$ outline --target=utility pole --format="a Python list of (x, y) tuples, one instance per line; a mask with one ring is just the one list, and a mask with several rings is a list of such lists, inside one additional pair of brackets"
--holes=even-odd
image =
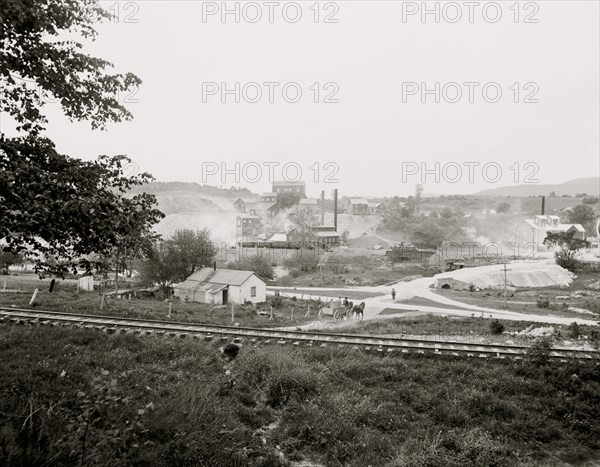
[(503, 264), (504, 278), (504, 307), (506, 310), (507, 306), (507, 271), (509, 271), (512, 269), (507, 269), (506, 267), (506, 263)]

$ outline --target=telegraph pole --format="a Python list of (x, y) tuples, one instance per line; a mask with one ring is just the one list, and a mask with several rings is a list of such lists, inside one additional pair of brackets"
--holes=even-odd
[(506, 263), (503, 263), (504, 279), (504, 307), (506, 310), (507, 306), (507, 271), (509, 271), (512, 269), (507, 269), (506, 267)]

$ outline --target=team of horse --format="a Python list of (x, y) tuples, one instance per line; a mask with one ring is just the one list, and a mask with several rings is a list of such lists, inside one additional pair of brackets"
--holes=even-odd
[(319, 313), (319, 317), (328, 316), (332, 316), (337, 321), (359, 319), (363, 319), (365, 306), (365, 302), (355, 305), (350, 301), (344, 301), (344, 303), (333, 303), (333, 301), (325, 307), (320, 308)]

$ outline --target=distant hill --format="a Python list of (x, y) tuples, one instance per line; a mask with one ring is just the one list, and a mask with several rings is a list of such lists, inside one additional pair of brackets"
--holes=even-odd
[(134, 194), (144, 192), (155, 195), (158, 203), (158, 207), (166, 216), (156, 227), (156, 231), (166, 238), (173, 234), (176, 229), (197, 229), (208, 228), (211, 232), (211, 237), (213, 241), (232, 243), (235, 238), (235, 214), (232, 203), (237, 197), (252, 197), (253, 193), (247, 189), (229, 189), (195, 183), (175, 182), (155, 182), (132, 189), (130, 193)]
[(247, 189), (240, 189), (232, 188), (226, 189), (208, 185), (201, 185), (197, 183), (175, 182), (153, 182), (144, 186), (136, 187), (130, 191), (133, 194), (145, 192), (155, 195), (160, 209), (166, 214), (201, 213), (225, 210), (231, 210), (233, 200), (238, 197), (247, 197), (253, 195), (251, 191)]
[(590, 195), (594, 195), (598, 196), (600, 193), (600, 177), (591, 177), (572, 180), (561, 184), (532, 184), (512, 186), (500, 187), (486, 190), (476, 193), (475, 196), (503, 196), (522, 197), (548, 195), (552, 192), (555, 192), (557, 196), (567, 195), (572, 196), (583, 193)]

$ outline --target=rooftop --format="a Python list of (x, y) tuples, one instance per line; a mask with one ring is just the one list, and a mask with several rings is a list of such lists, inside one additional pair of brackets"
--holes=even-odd
[(364, 204), (368, 205), (369, 203), (367, 200), (359, 198), (353, 198), (349, 200), (349, 203), (355, 205), (353, 204), (360, 205), (364, 205)]
[(297, 182), (281, 180), (277, 181), (273, 181), (273, 186), (278, 185), (290, 185), (305, 186), (305, 182), (303, 181), (297, 181)]
[(193, 274), (188, 277), (184, 283), (192, 281), (199, 283), (215, 284), (222, 285), (241, 285), (254, 274), (254, 272), (241, 270), (219, 269), (214, 270), (213, 268), (206, 267), (194, 272)]

